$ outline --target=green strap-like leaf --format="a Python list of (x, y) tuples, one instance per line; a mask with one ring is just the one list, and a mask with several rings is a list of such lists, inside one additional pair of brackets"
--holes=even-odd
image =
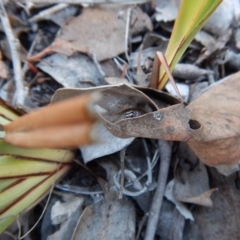
[[(172, 34), (165, 54), (168, 64), (171, 70), (173, 70), (175, 66), (180, 59), (187, 48), (197, 33), (204, 25), (214, 11), (217, 7), (223, 0), (182, 0), (180, 8), (177, 19), (176, 19)], [(158, 85), (158, 89), (163, 89), (168, 80), (168, 76), (162, 66), (160, 68)]]
[[(0, 139), (0, 234), (24, 211), (34, 204), (50, 190), (51, 186), (60, 180), (70, 169), (72, 160), (74, 157), (74, 152), (66, 149), (26, 149), (13, 146)], [(0, 99), (0, 124), (1, 127), (0, 132), (4, 132), (2, 126), (18, 118), (23, 113), (7, 105), (4, 101)]]
[[(37, 201), (50, 189), (52, 185), (57, 183), (68, 171), (70, 167), (68, 166), (64, 166), (55, 173), (47, 176), (31, 177), (26, 179), (26, 180), (18, 182), (18, 184), (8, 188), (0, 194), (1, 205), (0, 208), (0, 233), (2, 233), (24, 210), (28, 208)], [(1, 179), (0, 184), (1, 186)]]
[(11, 145), (7, 143), (2, 140), (0, 140), (0, 156), (3, 155), (10, 155), (17, 156), (22, 158), (26, 157), (28, 158), (32, 158), (38, 160), (51, 161), (65, 163), (71, 163), (74, 156), (74, 152), (72, 151), (61, 149), (32, 149), (16, 147)]

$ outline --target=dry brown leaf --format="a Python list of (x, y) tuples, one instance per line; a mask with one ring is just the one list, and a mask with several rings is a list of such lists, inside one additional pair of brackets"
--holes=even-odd
[(186, 198), (184, 198), (180, 199), (182, 200), (178, 199), (183, 202), (192, 203), (200, 205), (207, 207), (211, 207), (213, 204), (213, 203), (210, 197), (211, 197), (212, 193), (218, 189), (213, 188), (215, 189), (211, 189), (197, 196)]
[[(237, 165), (240, 160), (239, 158), (240, 150), (239, 146), (240, 124), (239, 118), (240, 116), (239, 107), (240, 97), (239, 93), (240, 87), (240, 71), (227, 79), (218, 83), (191, 103), (188, 108), (191, 112), (191, 119), (196, 120), (200, 123), (201, 127), (195, 130), (191, 130), (192, 134), (192, 139), (189, 139), (188, 143), (202, 162), (210, 166), (216, 166), (227, 174), (231, 172), (228, 168)], [(225, 165), (227, 168), (223, 169)]]
[(209, 166), (217, 166), (224, 174), (229, 174), (234, 166), (238, 164), (240, 151), (239, 144), (240, 124), (239, 119), (240, 115), (239, 110), (240, 94), (239, 96), (240, 84), (239, 80), (240, 76), (240, 72), (219, 83), (218, 83), (187, 106), (180, 104), (161, 109), (155, 112), (149, 113), (137, 118), (128, 119), (122, 120), (114, 124), (106, 122), (106, 125), (111, 132), (119, 137), (124, 137), (137, 136), (161, 139), (183, 141), (187, 141), (190, 146), (194, 151), (201, 161)]
[(234, 174), (228, 177), (225, 177), (221, 175), (216, 173), (216, 171), (211, 171), (214, 169), (210, 169), (210, 174), (212, 179), (214, 179), (214, 182), (211, 187), (217, 187), (219, 190), (213, 193), (212, 197), (213, 205), (211, 208), (196, 206), (193, 211), (195, 222), (198, 226), (200, 230), (203, 239), (212, 240), (219, 239), (223, 240), (236, 239), (240, 239), (240, 233), (239, 229), (240, 225), (240, 218), (239, 220), (240, 213), (239, 211), (240, 207), (239, 200), (240, 196), (239, 189), (236, 189), (235, 185), (236, 175)]
[(173, 189), (173, 194), (176, 200), (183, 202), (193, 203), (204, 206), (211, 206), (212, 202), (210, 198), (211, 194), (215, 189), (210, 190), (209, 183), (209, 179), (208, 175), (207, 170), (204, 164), (199, 161), (196, 156), (190, 148), (185, 142), (180, 143), (178, 148), (177, 155), (178, 164), (175, 173), (175, 183)]
[[(163, 139), (173, 141), (186, 141), (190, 146), (202, 162), (209, 166), (216, 166), (220, 172), (227, 175), (236, 170), (238, 166), (240, 151), (239, 145), (240, 139), (240, 116), (239, 107), (240, 97), (239, 93), (240, 89), (240, 71), (227, 79), (220, 81), (187, 106), (180, 102), (175, 98), (165, 93), (146, 88), (136, 88), (125, 85), (114, 86), (108, 87), (101, 91), (104, 97), (98, 104), (101, 109), (103, 122), (109, 131), (114, 135), (121, 138), (140, 137)], [(63, 98), (67, 90), (61, 90), (55, 95), (54, 99)], [(158, 105), (162, 99), (165, 104)], [(166, 102), (172, 106), (167, 107)], [(73, 95), (69, 91), (68, 96)], [(76, 95), (79, 90), (75, 90)]]
[[(86, 54), (94, 53), (99, 61), (105, 60), (117, 56), (125, 51), (125, 39), (126, 23), (128, 8), (126, 7), (102, 7), (84, 8), (82, 14), (67, 21), (56, 38), (53, 44), (42, 52), (34, 57), (33, 57), (28, 60), (33, 60), (39, 57), (50, 52), (57, 52), (69, 56), (78, 51)], [(150, 19), (140, 8), (136, 7), (133, 12), (132, 19), (131, 34), (139, 33), (145, 30), (152, 31), (152, 24)]]
[[(80, 94), (87, 93), (95, 91), (99, 91), (103, 93), (103, 100), (99, 102), (98, 109), (104, 111), (102, 114), (105, 115), (106, 113), (113, 122), (135, 116), (141, 115), (147, 112), (155, 111), (159, 107), (167, 106), (168, 103), (177, 103), (178, 101), (173, 97), (168, 94), (164, 93), (160, 93), (156, 90), (145, 88), (141, 88), (152, 96), (156, 95), (154, 99), (163, 99), (163, 102), (157, 101), (153, 101), (146, 95), (141, 91), (140, 91), (135, 88), (125, 84), (123, 84), (116, 86), (104, 86), (95, 88), (85, 89), (61, 89), (57, 91), (53, 97), (52, 102), (60, 101), (66, 99), (76, 96)], [(85, 163), (97, 158), (110, 154), (114, 153), (121, 150), (132, 142), (135, 138), (126, 138), (124, 139), (118, 138), (111, 134), (105, 127), (100, 125), (97, 132), (100, 137), (101, 135), (101, 143), (89, 146), (81, 147), (82, 155)]]
[[(164, 92), (152, 89), (142, 87), (132, 86), (125, 84), (119, 84), (121, 85), (109, 86), (105, 86), (93, 88), (85, 89), (60, 89), (56, 91), (52, 99), (52, 103), (77, 96), (84, 93), (90, 93), (94, 91), (98, 91), (101, 92), (102, 98), (97, 104), (96, 110), (99, 112), (104, 124), (112, 133), (118, 137), (123, 138), (128, 138), (130, 134), (125, 131), (119, 134), (120, 128), (118, 128), (118, 123), (126, 122), (124, 120), (134, 120), (141, 119), (149, 113), (156, 112), (157, 109), (165, 107), (171, 104), (175, 104), (179, 103), (179, 100), (172, 96)], [(131, 133), (135, 131), (136, 126), (129, 132)], [(130, 137), (139, 137), (136, 133), (135, 135)], [(158, 118), (158, 113), (156, 113), (155, 117)]]

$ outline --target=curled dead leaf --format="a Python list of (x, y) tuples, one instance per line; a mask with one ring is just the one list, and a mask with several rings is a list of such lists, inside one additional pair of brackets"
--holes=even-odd
[(210, 207), (214, 204), (213, 203), (210, 197), (211, 197), (212, 193), (217, 190), (219, 189), (215, 188), (213, 189), (211, 189), (197, 196), (187, 198), (177, 199), (180, 201), (190, 203), (198, 204), (203, 206)]
[[(97, 108), (105, 126), (114, 135), (121, 138), (137, 137), (141, 137), (161, 139), (177, 141), (186, 141), (202, 162), (209, 166), (217, 167), (220, 172), (227, 175), (234, 171), (238, 166), (240, 151), (239, 145), (240, 139), (240, 116), (239, 107), (240, 97), (239, 93), (240, 89), (240, 71), (230, 77), (217, 83), (195, 100), (187, 106), (175, 98), (163, 92), (147, 88), (132, 87), (127, 85), (109, 86), (95, 89), (100, 91), (104, 96), (102, 100), (98, 102)], [(53, 101), (72, 96), (73, 94), (77, 94), (87, 91), (93, 91), (94, 89), (90, 90), (59, 90), (54, 96)]]
[(239, 230), (239, 213), (240, 205), (238, 200), (240, 196), (239, 189), (240, 188), (236, 188), (236, 183), (238, 179), (235, 174), (231, 174), (231, 176), (226, 177), (221, 175), (214, 170), (216, 169), (210, 169), (209, 174), (212, 180), (212, 187), (217, 187), (218, 191), (214, 192), (211, 198), (213, 202), (213, 206), (209, 208), (204, 207), (200, 206), (196, 206), (192, 211), (194, 216), (195, 222), (198, 226), (202, 236), (202, 239), (219, 239), (223, 240), (234, 239), (239, 239), (240, 235)]

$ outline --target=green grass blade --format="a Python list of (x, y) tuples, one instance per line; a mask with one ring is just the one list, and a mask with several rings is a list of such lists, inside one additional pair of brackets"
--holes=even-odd
[(24, 158), (20, 158), (15, 156), (7, 155), (2, 155), (4, 156), (0, 156), (0, 179), (6, 178), (32, 176), (41, 174), (46, 175), (46, 174), (50, 174), (58, 169), (60, 163), (45, 161)]
[[(4, 196), (4, 198), (7, 197), (10, 202), (9, 204), (3, 206), (5, 207), (0, 208), (0, 233), (2, 233), (19, 215), (21, 213), (26, 209), (33, 204), (40, 198), (50, 189), (52, 185), (58, 182), (60, 178), (62, 178), (68, 171), (70, 167), (65, 165), (57, 172), (53, 174), (48, 176), (43, 177), (41, 182), (41, 177), (37, 177), (34, 181), (35, 184), (31, 184), (32, 179), (31, 178), (27, 181), (22, 183), (20, 182), (18, 194), (14, 196), (14, 189), (8, 189), (8, 196)], [(32, 187), (29, 186), (32, 185)], [(1, 200), (1, 195), (0, 198)]]
[(13, 179), (15, 178), (11, 179), (5, 179), (0, 181), (0, 192), (1, 192), (5, 189), (16, 183), (18, 180), (17, 178)]
[[(165, 54), (170, 70), (173, 70), (175, 66), (180, 59), (187, 48), (197, 33), (204, 25), (214, 11), (221, 2), (223, 0), (182, 0), (180, 8), (177, 19), (176, 19), (172, 34)], [(168, 80), (168, 76), (162, 66), (160, 68), (159, 74), (158, 89), (163, 89)]]
[(0, 199), (1, 199), (0, 203), (0, 207), (1, 211), (4, 211), (4, 208), (6, 208), (6, 206), (12, 205), (16, 200), (17, 199), (23, 195), (23, 193), (27, 192), (28, 191), (36, 185), (37, 185), (49, 176), (44, 175), (46, 176), (39, 176), (31, 177), (20, 179), (19, 180), (16, 184), (12, 184), (9, 188), (7, 188), (0, 192)]
[(0, 155), (8, 155), (8, 154), (17, 156), (22, 157), (32, 158), (42, 160), (40, 159), (47, 161), (53, 161), (65, 163), (71, 162), (74, 156), (74, 152), (72, 151), (61, 149), (37, 149), (21, 148), (13, 146), (7, 143), (2, 140), (0, 140)]
[[(74, 157), (74, 151), (63, 149), (26, 149), (13, 146), (0, 139), (0, 234), (22, 213), (28, 209), (46, 194), (51, 188), (51, 186), (61, 179), (67, 173), (71, 166), (71, 163)], [(16, 119), (24, 113), (17, 110), (8, 105), (2, 100), (0, 98), (0, 125), (4, 125)]]

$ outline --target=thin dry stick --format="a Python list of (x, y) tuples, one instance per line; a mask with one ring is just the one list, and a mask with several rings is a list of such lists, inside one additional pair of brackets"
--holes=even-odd
[(148, 217), (147, 214), (145, 214), (140, 221), (138, 225), (138, 230), (136, 238), (136, 240), (139, 240), (141, 232), (146, 222)]
[(152, 173), (151, 162), (150, 153), (145, 139), (141, 140), (143, 141), (143, 144), (146, 156), (147, 166), (148, 166), (147, 171), (147, 176), (148, 176), (146, 184), (148, 187), (151, 183), (152, 185)]
[(103, 190), (98, 190), (92, 191), (88, 188), (90, 187), (85, 187), (75, 186), (66, 184), (62, 185), (58, 184), (55, 187), (55, 188), (60, 190), (63, 191), (70, 193), (79, 194), (89, 195), (98, 194), (102, 194), (104, 193)]
[[(40, 31), (39, 30), (28, 52), (27, 57), (28, 58), (31, 56), (33, 51), (41, 36), (42, 35), (44, 34)], [(29, 69), (27, 62), (27, 60), (24, 64), (23, 68), (22, 69), (23, 78), (24, 78), (26, 74)]]
[(171, 73), (165, 56), (162, 52), (157, 52), (156, 54), (161, 62), (162, 65), (165, 71), (168, 76), (169, 79), (173, 86), (175, 90), (182, 102), (184, 102), (182, 98), (181, 94), (179, 90)]
[(151, 208), (149, 212), (149, 216), (147, 226), (145, 237), (144, 239), (147, 240), (154, 240), (154, 238), (158, 222), (160, 212), (162, 204), (164, 194), (166, 185), (169, 168), (171, 157), (171, 147), (168, 141), (160, 140), (158, 142), (158, 146), (160, 154), (160, 162), (157, 188), (156, 189), (153, 198)]
[(59, 11), (68, 7), (68, 4), (64, 3), (60, 3), (52, 7), (40, 12), (40, 13), (29, 19), (30, 22), (36, 22), (42, 20), (48, 16), (49, 16)]
[[(142, 186), (140, 190), (136, 191), (137, 192), (127, 190), (123, 185), (122, 191), (123, 193), (124, 194), (128, 196), (138, 196), (142, 194), (147, 191), (147, 186), (145, 185), (143, 186)], [(141, 185), (139, 181), (138, 181), (136, 176), (132, 171), (128, 170), (124, 170), (124, 177), (125, 177), (131, 181), (137, 184)], [(114, 174), (113, 181), (114, 179), (114, 183), (118, 189), (121, 189), (121, 186), (119, 182), (120, 182), (120, 178), (122, 174), (121, 173), (121, 169), (118, 173)]]
[(133, 9), (134, 8), (128, 8), (127, 13), (126, 27), (125, 30), (125, 55), (128, 61), (129, 62), (130, 62), (129, 59), (128, 49), (129, 43), (130, 31), (131, 17)]
[(123, 194), (124, 182), (124, 164), (125, 166), (124, 161), (126, 152), (126, 148), (125, 148), (121, 150), (120, 153), (121, 169), (121, 184), (119, 195), (119, 199), (122, 199)]
[(19, 40), (15, 38), (11, 28), (7, 14), (2, 0), (0, 0), (0, 17), (4, 31), (6, 35), (9, 45), (12, 59), (14, 75), (16, 90), (14, 98), (14, 103), (17, 105), (23, 105), (24, 101), (24, 87), (22, 78), (21, 63), (19, 53), (18, 51), (20, 48)]
[[(125, 56), (127, 60), (128, 63), (130, 63), (130, 58), (128, 52), (129, 40), (130, 36), (130, 32), (131, 18), (133, 10), (133, 9), (131, 6), (129, 9), (128, 7), (127, 16), (126, 24), (125, 35)], [(132, 78), (129, 78), (130, 83), (133, 84), (133, 82)]]
[(94, 63), (97, 68), (97, 69), (101, 75), (102, 78), (105, 78), (106, 76), (105, 72), (103, 71), (101, 66), (98, 60), (97, 61), (97, 57), (95, 53), (93, 51), (92, 53), (91, 51), (90, 56), (92, 59)]

